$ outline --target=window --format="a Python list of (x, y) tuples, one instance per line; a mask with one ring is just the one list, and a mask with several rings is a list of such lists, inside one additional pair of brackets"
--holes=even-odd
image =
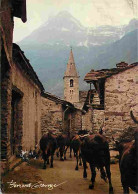
[(70, 87), (73, 87), (73, 79), (71, 79), (70, 82)]

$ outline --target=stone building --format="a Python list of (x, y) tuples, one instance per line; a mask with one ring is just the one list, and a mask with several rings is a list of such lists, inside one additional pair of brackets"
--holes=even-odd
[(12, 64), (12, 68), (10, 72), (8, 69), (2, 81), (2, 115), (1, 136), (2, 140), (1, 149), (2, 153), (1, 154), (2, 159), (6, 159), (8, 161), (12, 162), (15, 158), (15, 156), (19, 154), (21, 150), (27, 150), (34, 149), (35, 145), (39, 142), (41, 135), (41, 94), (44, 89), (36, 74), (33, 69), (28, 60), (25, 56), (23, 52), (18, 45), (14, 44), (13, 43)]
[(41, 99), (42, 103), (41, 112), (42, 110), (41, 121), (41, 126), (42, 134), (49, 132), (47, 131), (52, 131), (52, 132), (57, 134), (60, 132), (64, 132), (69, 133), (72, 129), (72, 119), (71, 115), (73, 111), (74, 113), (75, 108), (72, 103), (63, 100), (58, 97), (47, 92), (45, 92), (44, 94), (43, 92)]
[(67, 101), (63, 100), (58, 97), (47, 92), (45, 92), (42, 94), (41, 101), (41, 130), (43, 135), (49, 131), (51, 131), (56, 134), (57, 134), (60, 132), (62, 132), (68, 134), (73, 134), (82, 128), (82, 122), (81, 120), (82, 110), (77, 109), (73, 104)]
[[(11, 145), (12, 136), (12, 132), (11, 125), (12, 127), (11, 115), (12, 103), (11, 105), (13, 95), (12, 90), (14, 88), (12, 84), (12, 74), (14, 66), (13, 63), (13, 56), (12, 58), (13, 50), (13, 43), (12, 45), (13, 39), (14, 19), (14, 17), (22, 18), (20, 19), (24, 22), (26, 22), (26, 0), (19, 1), (17, 0), (12, 1), (10, 0), (2, 0), (1, 3), (1, 13), (0, 34), (0, 41), (1, 63), (1, 159), (6, 162), (1, 163), (7, 165), (8, 165), (9, 160), (13, 154), (14, 145)], [(1, 165), (1, 168), (5, 168), (5, 166)]]
[[(20, 144), (23, 150), (29, 150), (30, 148), (34, 148), (37, 143), (38, 145), (41, 135), (41, 94), (44, 90), (43, 86), (39, 80), (37, 76), (29, 62), (29, 61), (25, 56), (23, 52), (17, 44), (13, 44), (13, 61), (12, 82), (12, 86), (11, 113), (12, 111), (11, 118), (12, 121), (11, 126), (12, 124), (11, 129), (13, 134), (12, 138), (21, 139), (21, 135), (22, 136), (22, 140), (21, 140)], [(16, 143), (16, 140), (13, 141)]]
[[(120, 62), (122, 63), (117, 64), (117, 67), (112, 69), (106, 69), (98, 70), (96, 71), (92, 70), (88, 73), (86, 75), (84, 80), (91, 85), (92, 84), (94, 85), (96, 92), (98, 95), (99, 101), (99, 105), (97, 106), (101, 110), (93, 110), (93, 119), (92, 123), (94, 124), (94, 117), (98, 123), (98, 119), (102, 120), (101, 125), (102, 126), (104, 125), (106, 131), (106, 135), (110, 137), (111, 137), (111, 135), (115, 134), (115, 136), (119, 136), (122, 132), (123, 130), (128, 128), (130, 126), (136, 126), (136, 125), (133, 121), (130, 116), (130, 110), (134, 110), (133, 111), (136, 117), (138, 114), (138, 100), (137, 102), (138, 96), (138, 76), (137, 78), (138, 72), (138, 63), (134, 63), (130, 65), (124, 62)], [(91, 107), (95, 107), (94, 102), (90, 103)]]
[(41, 117), (41, 94), (44, 89), (36, 74), (33, 69), (28, 60), (25, 56), (23, 52), (18, 45), (12, 43), (13, 41), (14, 17), (21, 18), (23, 22), (26, 22), (26, 0), (20, 0), (22, 1), (14, 0), (15, 1), (7, 0), (2, 0), (1, 5), (1, 21), (0, 28), (1, 34), (1, 73), (1, 158), (2, 162), (1, 169), (8, 169), (11, 163), (16, 159), (16, 155), (20, 153), (21, 149), (28, 150), (33, 149), (38, 142), (41, 136), (41, 127), (40, 123)]

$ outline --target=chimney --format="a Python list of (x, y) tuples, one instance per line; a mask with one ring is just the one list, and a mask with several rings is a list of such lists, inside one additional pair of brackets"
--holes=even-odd
[(123, 61), (117, 64), (116, 65), (117, 68), (126, 68), (128, 65), (128, 63), (127, 63)]

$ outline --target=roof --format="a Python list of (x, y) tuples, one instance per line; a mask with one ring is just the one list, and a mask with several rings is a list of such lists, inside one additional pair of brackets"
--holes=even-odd
[[(132, 68), (138, 65), (138, 62), (133, 63), (133, 64), (128, 65), (127, 66), (125, 62), (121, 62), (120, 64), (117, 64), (118, 68), (107, 69), (103, 69), (95, 71), (93, 69), (88, 73), (85, 75), (84, 81), (89, 82), (95, 81), (101, 79), (105, 79), (112, 76), (113, 75), (117, 74), (124, 71)], [(123, 64), (125, 63), (125, 65), (123, 66), (120, 65)]]
[(73, 104), (67, 101), (63, 100), (60, 98), (52, 94), (47, 92), (43, 92), (42, 95), (44, 97), (55, 102), (63, 105), (67, 105), (71, 107), (71, 108), (75, 108)]
[(41, 90), (42, 93), (44, 90), (44, 88), (38, 77), (36, 73), (29, 62), (29, 60), (25, 57), (24, 53), (17, 44), (13, 43), (13, 61), (22, 69), (26, 72), (26, 73), (31, 79)]
[(13, 1), (12, 2), (12, 8), (13, 16), (20, 18), (21, 18), (21, 20), (25, 23), (27, 20), (26, 5), (26, 0), (15, 0)]
[(68, 61), (66, 70), (64, 76), (78, 77), (78, 74), (76, 68), (73, 54), (72, 50), (71, 48), (69, 59)]

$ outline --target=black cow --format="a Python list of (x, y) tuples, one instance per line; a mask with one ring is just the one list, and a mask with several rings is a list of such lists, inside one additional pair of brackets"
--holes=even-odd
[[(80, 169), (78, 167), (78, 161), (80, 166), (82, 165), (81, 158), (81, 140), (79, 135), (76, 135), (72, 140), (71, 145), (72, 150), (73, 148), (74, 155), (76, 158), (76, 163), (77, 161), (75, 169), (76, 170)], [(80, 158), (80, 163), (79, 161)]]
[(53, 156), (55, 151), (57, 147), (57, 143), (56, 139), (52, 134), (48, 133), (48, 134), (43, 135), (40, 141), (40, 148), (42, 152), (42, 157), (44, 161), (44, 164), (43, 169), (46, 169), (46, 164), (50, 163), (49, 162), (49, 158), (51, 155), (51, 163), (50, 167), (53, 168)]
[(104, 136), (99, 134), (94, 134), (96, 135), (90, 135), (86, 137), (85, 136), (81, 145), (81, 151), (83, 163), (84, 170), (83, 177), (85, 178), (87, 177), (86, 166), (86, 161), (90, 164), (91, 174), (92, 174), (91, 178), (92, 184), (89, 185), (89, 188), (92, 189), (94, 188), (94, 184), (96, 175), (96, 169), (95, 171), (96, 166), (101, 172), (101, 174), (104, 178), (106, 175), (104, 170), (104, 166), (105, 167), (107, 175), (109, 182), (109, 193), (113, 193), (113, 189), (111, 181), (110, 163), (110, 155), (108, 142)]
[[(57, 148), (58, 146), (57, 156), (58, 156), (60, 152), (60, 160), (62, 161), (66, 160), (66, 153), (68, 148), (69, 148), (71, 141), (69, 136), (65, 134), (61, 134), (57, 136)], [(70, 158), (71, 156), (71, 147), (70, 149)]]

